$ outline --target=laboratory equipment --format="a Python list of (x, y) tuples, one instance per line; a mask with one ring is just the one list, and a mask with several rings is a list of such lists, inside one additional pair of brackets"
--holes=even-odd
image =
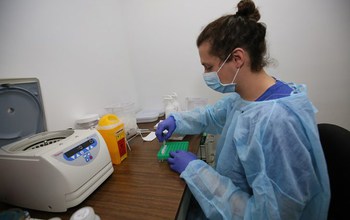
[(0, 201), (6, 203), (21, 207), (38, 210), (53, 212), (64, 212), (69, 208), (78, 205), (100, 186), (113, 172), (113, 168), (110, 156), (105, 142), (102, 136), (94, 129), (86, 129), (84, 130), (68, 130), (45, 132), (39, 133), (19, 141), (4, 146), (0, 148), (0, 171), (1, 175), (0, 188)]
[[(162, 154), (165, 154), (166, 149), (167, 151), (166, 139), (163, 140), (162, 148), (162, 152), (161, 150)], [(163, 135), (166, 135), (168, 132), (168, 130), (163, 130), (162, 134), (163, 132)]]
[(199, 153), (200, 159), (201, 159), (210, 165), (214, 167), (215, 166), (215, 162), (216, 146), (218, 141), (220, 137), (220, 134), (216, 134), (216, 135), (204, 133), (202, 137), (201, 136)]
[(39, 80), (36, 78), (13, 78), (11, 79), (0, 79), (0, 147), (20, 140), (24, 138), (47, 130), (43, 103)]
[(102, 116), (98, 124), (97, 129), (103, 137), (106, 142), (112, 161), (113, 164), (120, 164), (127, 156), (126, 141), (126, 137), (124, 129), (124, 125), (123, 123), (116, 115), (112, 114), (107, 114), (103, 116)]
[(169, 153), (175, 151), (179, 150), (188, 151), (189, 143), (188, 141), (181, 141), (177, 142), (167, 142), (166, 145), (162, 145), (160, 149), (157, 154), (157, 157), (159, 161), (163, 161), (169, 158)]

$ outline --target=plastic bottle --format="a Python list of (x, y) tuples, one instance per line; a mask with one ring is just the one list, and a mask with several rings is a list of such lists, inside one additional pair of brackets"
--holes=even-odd
[(164, 97), (165, 107), (165, 118), (169, 117), (172, 112), (174, 112), (173, 98), (170, 96), (166, 96)]
[(181, 109), (180, 104), (178, 100), (178, 96), (176, 92), (173, 92), (173, 94), (169, 96), (173, 97), (172, 98), (173, 111), (177, 112), (181, 111)]

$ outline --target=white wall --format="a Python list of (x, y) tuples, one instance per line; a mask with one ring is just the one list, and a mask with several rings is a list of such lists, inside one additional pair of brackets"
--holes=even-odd
[(47, 121), (49, 130), (65, 129), (74, 126), (75, 120), (85, 114), (96, 113), (103, 114), (105, 106), (127, 99), (136, 100), (137, 97), (133, 75), (130, 70), (129, 55), (126, 45), (125, 32), (123, 28), (123, 20), (119, 1), (110, 0), (94, 1), (76, 0), (72, 1), (22, 0), (0, 0), (0, 78), (25, 77), (36, 77), (40, 80), (43, 96)]
[(290, 1), (285, 0), (283, 1), (274, 1), (274, 5), (269, 3), (273, 1), (266, 2), (262, 8), (269, 32), (271, 55), (278, 60), (279, 65), (269, 73), (276, 73), (283, 79), (308, 84), (309, 96), (319, 111), (317, 117), (319, 122), (335, 123), (350, 130), (350, 76), (349, 72), (350, 66), (350, 46), (349, 42), (350, 38), (350, 1), (346, 0), (326, 1), (328, 0)]
[(185, 108), (184, 97), (207, 97), (212, 102), (221, 96), (207, 88), (202, 78), (202, 74), (203, 70), (200, 64), (196, 43), (196, 39), (202, 28), (210, 21), (216, 18), (229, 10), (232, 4), (231, 1), (194, 0), (190, 1), (182, 0), (173, 1), (153, 0), (147, 1), (129, 0), (123, 1), (124, 9), (124, 18), (128, 27), (129, 50), (132, 58), (132, 69), (136, 78), (136, 83), (138, 90), (140, 105), (146, 108), (150, 108), (162, 105), (162, 96), (171, 93), (175, 91), (179, 96), (183, 106)]
[[(173, 1), (155, 0), (137, 1), (139, 0), (92, 1), (76, 0), (72, 1), (20, 0), (0, 0), (0, 78), (36, 76), (40, 79), (43, 92), (49, 130), (60, 129), (73, 126), (74, 120), (81, 114), (95, 112), (101, 113), (104, 106), (129, 98), (146, 108), (162, 105), (162, 96), (175, 90), (179, 95), (183, 106), (185, 97), (208, 97), (211, 103), (221, 96), (207, 88), (202, 79), (202, 72), (195, 41), (202, 28), (212, 20), (226, 13), (234, 13), (237, 1), (227, 0), (179, 0)], [(347, 72), (350, 68), (350, 28), (348, 24), (350, 20), (350, 2), (346, 0), (326, 1), (328, 0), (290, 1), (256, 0), (262, 15), (262, 21), (267, 24), (267, 36), (271, 57), (277, 60), (276, 65), (267, 69), (270, 74), (287, 81), (303, 83), (308, 85), (310, 98), (318, 109), (318, 121), (338, 124), (350, 130), (350, 88), (350, 76)]]
[[(271, 58), (275, 59), (274, 65), (267, 68), (269, 73), (283, 80), (307, 84), (310, 98), (319, 111), (317, 115), (319, 122), (325, 122), (334, 123), (345, 127), (350, 130), (350, 76), (348, 72), (350, 68), (350, 24), (350, 1), (346, 0), (329, 1), (325, 0), (294, 1), (256, 0), (255, 4), (259, 7), (262, 16), (261, 20), (267, 24), (267, 37)], [(140, 99), (143, 106), (160, 102), (162, 95), (175, 91), (179, 93), (183, 106), (185, 96), (208, 97), (211, 103), (220, 96), (206, 87), (202, 79), (202, 69), (195, 44), (196, 38), (204, 26), (214, 19), (224, 14), (236, 12), (236, 5), (238, 1), (226, 0), (215, 1), (209, 0), (180, 0), (174, 1), (152, 0), (145, 1), (129, 0), (123, 2), (124, 10), (124, 18), (128, 27), (130, 53), (132, 58), (132, 68), (135, 75)], [(148, 88), (147, 93), (141, 93)]]

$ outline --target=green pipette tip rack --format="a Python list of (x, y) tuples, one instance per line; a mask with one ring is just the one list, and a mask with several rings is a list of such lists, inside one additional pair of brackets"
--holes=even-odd
[(169, 158), (169, 153), (173, 151), (180, 150), (188, 151), (189, 143), (188, 141), (181, 141), (179, 142), (166, 142), (166, 145), (161, 147), (157, 154), (157, 157), (159, 161), (163, 161)]

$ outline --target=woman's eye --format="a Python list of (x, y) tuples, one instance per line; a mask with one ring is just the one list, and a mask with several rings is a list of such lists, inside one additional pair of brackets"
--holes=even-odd
[(212, 67), (210, 66), (208, 67), (204, 67), (205, 71), (206, 72), (210, 72), (212, 69)]

